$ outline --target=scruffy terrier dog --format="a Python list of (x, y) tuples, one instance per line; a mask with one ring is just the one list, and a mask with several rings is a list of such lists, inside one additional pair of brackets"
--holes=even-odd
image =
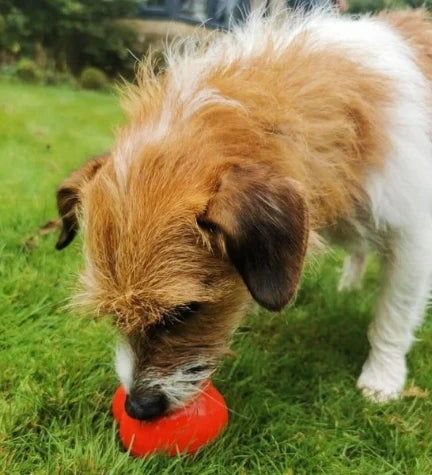
[(371, 349), (357, 384), (368, 398), (382, 402), (399, 396), (406, 377), (405, 357), (424, 314), (432, 282), (432, 141), (431, 134), (432, 26), (423, 10), (352, 19), (328, 11), (305, 15), (280, 14), (264, 16), (258, 13), (226, 35), (215, 35), (202, 47), (191, 41), (167, 52), (167, 69), (157, 77), (144, 65), (135, 86), (127, 90), (125, 104), (130, 121), (119, 133), (111, 153), (90, 160), (63, 183), (58, 190), (58, 205), (64, 226), (57, 246), (60, 250), (72, 240), (80, 224), (84, 231), (85, 261), (78, 301), (87, 308), (113, 317), (126, 339), (117, 352), (117, 371), (128, 393), (126, 409), (133, 418), (150, 419), (181, 405), (197, 392), (228, 348), (231, 337), (252, 299), (273, 312), (284, 308), (297, 290), (306, 253), (324, 236), (343, 244), (349, 252), (341, 287), (358, 284), (368, 249), (375, 248), (383, 254), (387, 272), (375, 319), (369, 330)]

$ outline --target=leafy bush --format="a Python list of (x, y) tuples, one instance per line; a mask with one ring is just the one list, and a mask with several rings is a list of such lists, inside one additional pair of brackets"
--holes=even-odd
[(4, 38), (5, 40), (6, 30), (6, 21), (4, 17), (0, 14), (0, 46), (3, 46)]
[(58, 71), (70, 71), (77, 75), (86, 65), (91, 64), (102, 69), (109, 74), (120, 73), (127, 76), (132, 74), (135, 62), (127, 50), (132, 47), (136, 36), (134, 32), (117, 22), (119, 18), (135, 17), (139, 0), (0, 0), (0, 12), (4, 21), (0, 33), (0, 53), (4, 52), (15, 57), (19, 56), (34, 57), (36, 44), (40, 45), (49, 60), (53, 61)]
[(76, 82), (75, 78), (68, 72), (60, 72), (53, 69), (49, 69), (45, 71), (44, 78), (44, 82), (49, 85), (54, 85), (67, 84), (71, 86), (75, 86)]
[(96, 90), (100, 90), (106, 88), (108, 83), (107, 78), (103, 71), (97, 68), (93, 67), (86, 67), (82, 72), (80, 76), (80, 85), (85, 89)]
[(0, 0), (0, 10), (3, 21), (2, 22), (0, 37), (0, 47), (2, 51), (13, 54), (23, 53), (27, 55), (31, 55), (31, 44), (29, 40), (30, 31), (29, 27), (30, 19), (14, 5), (14, 0)]
[(417, 8), (421, 7), (432, 8), (432, 0), (349, 0), (349, 13), (363, 13), (370, 12), (374, 13), (386, 9), (402, 9), (406, 7)]
[(405, 0), (405, 2), (404, 3), (409, 6), (415, 8), (421, 7), (425, 7), (429, 9), (432, 7), (432, 0)]
[(42, 74), (33, 60), (26, 58), (22, 58), (17, 62), (15, 70), (17, 76), (22, 80), (26, 82), (32, 83), (39, 82), (42, 78)]

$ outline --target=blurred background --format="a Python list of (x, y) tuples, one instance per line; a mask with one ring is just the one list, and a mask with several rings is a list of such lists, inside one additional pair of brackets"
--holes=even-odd
[[(175, 36), (184, 36), (191, 32), (197, 24), (206, 24), (209, 28), (229, 29), (229, 18), (240, 21), (243, 15), (263, 0), (40, 0), (0, 0), (0, 71), (2, 75), (17, 76), (25, 81), (52, 84), (68, 82), (87, 88), (104, 88), (109, 80), (114, 79), (120, 75), (132, 79), (137, 56), (142, 57), (151, 48), (156, 52), (162, 49), (163, 42)], [(270, 10), (281, 6), (310, 8), (315, 5), (323, 5), (332, 1), (343, 11), (358, 13), (405, 6), (417, 7), (426, 4), (432, 4), (431, 0), (266, 0)]]

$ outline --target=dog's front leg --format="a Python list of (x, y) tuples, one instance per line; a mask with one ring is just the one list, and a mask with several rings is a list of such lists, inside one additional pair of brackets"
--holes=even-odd
[(414, 332), (416, 328), (422, 321), (430, 292), (432, 272), (432, 223), (421, 230), (412, 230), (399, 236), (392, 245), (391, 257), (386, 264), (385, 284), (381, 298), (378, 305), (376, 317), (369, 328), (368, 335), (371, 346), (369, 355), (363, 367), (362, 372), (357, 384), (365, 396), (375, 401), (381, 402), (397, 398), (402, 390), (405, 382), (406, 374), (406, 366), (405, 357), (414, 339)]

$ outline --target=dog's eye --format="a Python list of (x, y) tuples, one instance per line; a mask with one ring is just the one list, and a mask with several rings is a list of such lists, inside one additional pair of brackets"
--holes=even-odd
[(186, 370), (185, 371), (186, 374), (196, 374), (200, 373), (209, 369), (209, 367), (210, 366), (202, 364), (204, 365), (199, 365), (191, 367)]
[(159, 325), (161, 325), (165, 328), (169, 328), (173, 326), (178, 323), (182, 323), (194, 314), (200, 310), (201, 306), (199, 302), (192, 301), (175, 307), (168, 312), (167, 312), (162, 321)]
[(217, 232), (219, 229), (217, 225), (205, 219), (205, 218), (201, 217), (197, 218), (197, 223), (200, 228), (205, 231), (209, 232), (213, 234)]
[(201, 309), (202, 305), (200, 302), (192, 301), (173, 308), (165, 314), (161, 320), (153, 325), (148, 331), (148, 335), (151, 336), (161, 332), (171, 331), (176, 328), (177, 325), (180, 325), (184, 322), (190, 317)]
[(201, 306), (202, 305), (198, 302), (194, 301), (178, 306), (173, 310), (172, 315), (175, 318), (182, 321), (200, 310)]

